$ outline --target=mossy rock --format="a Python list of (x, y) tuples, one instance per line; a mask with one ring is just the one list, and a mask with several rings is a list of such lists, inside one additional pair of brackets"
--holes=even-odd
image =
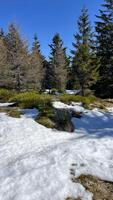
[(56, 128), (61, 131), (72, 132), (74, 131), (74, 127), (71, 120), (71, 114), (68, 110), (64, 109), (55, 109), (55, 118)]

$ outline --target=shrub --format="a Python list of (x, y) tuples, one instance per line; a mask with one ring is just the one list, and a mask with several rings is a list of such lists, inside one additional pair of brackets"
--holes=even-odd
[(94, 91), (93, 91), (89, 89), (85, 89), (85, 96), (90, 96), (94, 94)]
[(48, 107), (46, 107), (40, 108), (40, 116), (45, 116), (53, 120), (54, 118), (54, 110), (52, 106)]
[(59, 91), (55, 88), (52, 88), (51, 90), (51, 94), (56, 95), (58, 92)]
[(5, 102), (9, 101), (10, 98), (14, 96), (15, 92), (11, 90), (4, 89), (0, 89), (0, 102)]
[(20, 118), (20, 117), (21, 112), (20, 111), (16, 109), (11, 109), (13, 110), (10, 110), (7, 112), (10, 117), (19, 118)]
[(72, 102), (82, 102), (84, 106), (87, 106), (97, 100), (97, 98), (96, 97), (92, 95), (92, 96), (85, 97), (78, 95), (65, 94), (60, 96), (60, 101), (61, 101), (68, 104)]
[(44, 94), (39, 94), (35, 92), (25, 92), (18, 94), (12, 98), (11, 97), (10, 102), (17, 102), (18, 105), (23, 108), (35, 108), (33, 107), (40, 109), (44, 109), (42, 108), (48, 107), (52, 105), (52, 97), (50, 95)]
[(46, 117), (40, 117), (37, 121), (38, 123), (48, 128), (55, 128), (55, 124), (50, 118)]

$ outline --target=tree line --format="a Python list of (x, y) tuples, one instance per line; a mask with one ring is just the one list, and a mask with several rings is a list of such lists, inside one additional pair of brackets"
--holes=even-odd
[(5, 33), (1, 27), (0, 34), (0, 87), (3, 87), (13, 89), (20, 91), (31, 90), (43, 91), (45, 89), (55, 89), (62, 92), (67, 88), (68, 89), (80, 88), (83, 96), (88, 88), (94, 90), (97, 95), (103, 97), (113, 97), (113, 30), (113, 0), (104, 0), (105, 2), (101, 7), (99, 11), (99, 16), (97, 16), (97, 20), (93, 29), (91, 26), (87, 8), (83, 8), (80, 16), (77, 23), (78, 25), (78, 32), (74, 34), (73, 48), (71, 51), (71, 56), (66, 55), (66, 49), (63, 44), (63, 42), (59, 34), (55, 34), (50, 45), (50, 56), (48, 61), (42, 54), (40, 48), (40, 44), (38, 38), (36, 34), (34, 36), (34, 40), (30, 51), (26, 40), (22, 38), (17, 28), (14, 24), (10, 24), (8, 28), (8, 32)]

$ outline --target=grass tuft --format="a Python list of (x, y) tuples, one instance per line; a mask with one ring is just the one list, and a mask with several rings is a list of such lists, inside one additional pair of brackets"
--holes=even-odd
[(55, 128), (55, 124), (50, 118), (46, 117), (40, 117), (37, 121), (38, 123), (48, 128)]

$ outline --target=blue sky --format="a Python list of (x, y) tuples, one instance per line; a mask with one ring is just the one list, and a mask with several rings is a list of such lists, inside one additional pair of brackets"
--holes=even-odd
[(37, 33), (39, 40), (40, 40), (42, 53), (46, 56), (48, 56), (50, 51), (48, 44), (50, 44), (53, 36), (56, 32), (59, 32), (62, 38), (63, 38), (64, 44), (68, 48), (68, 52), (72, 47), (73, 35), (76, 31), (77, 29), (76, 22), (80, 14), (81, 8), (85, 5), (88, 7), (89, 11), (90, 19), (92, 23), (95, 21), (95, 14), (97, 14), (101, 4), (103, 3), (103, 0), (0, 0), (0, 27), (3, 27), (7, 31), (7, 27), (10, 22), (14, 22), (18, 25), (21, 32), (28, 40), (30, 45), (31, 45), (34, 33)]

